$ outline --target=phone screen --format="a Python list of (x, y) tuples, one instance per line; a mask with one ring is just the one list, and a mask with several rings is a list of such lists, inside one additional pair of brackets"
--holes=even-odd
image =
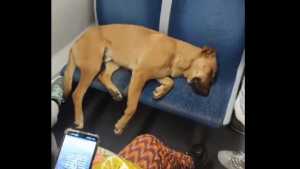
[(78, 132), (70, 131), (68, 131), (64, 138), (56, 164), (55, 169), (89, 169), (92, 164), (92, 163), (94, 156), (95, 151), (97, 147), (98, 138), (93, 136)]

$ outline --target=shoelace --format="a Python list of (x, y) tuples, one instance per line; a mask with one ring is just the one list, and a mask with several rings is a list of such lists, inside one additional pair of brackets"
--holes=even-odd
[(245, 167), (244, 168), (245, 164), (245, 159), (244, 161), (245, 157), (245, 154), (243, 152), (239, 152), (237, 153), (233, 153), (235, 154), (231, 156), (231, 158), (228, 163), (229, 164), (236, 168), (237, 169), (244, 169)]
[(64, 102), (64, 100), (62, 96), (63, 96), (63, 91), (60, 87), (56, 85), (57, 86), (54, 86), (53, 92), (57, 93), (58, 94), (60, 99), (61, 99), (61, 102)]

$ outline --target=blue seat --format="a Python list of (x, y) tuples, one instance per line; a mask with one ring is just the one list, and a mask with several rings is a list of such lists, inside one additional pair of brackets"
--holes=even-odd
[[(237, 91), (236, 84), (236, 80), (240, 79), (239, 75), (237, 76), (239, 66), (241, 62), (243, 53), (245, 46), (245, 1), (243, 0), (181, 0), (173, 0), (171, 6), (167, 34), (200, 47), (209, 46), (216, 48), (218, 60), (218, 73), (217, 78), (211, 89), (209, 97), (203, 97), (195, 94), (191, 89), (184, 78), (176, 78), (174, 88), (163, 98), (159, 100), (153, 100), (152, 95), (153, 91), (159, 84), (155, 80), (149, 81), (146, 85), (140, 98), (140, 102), (155, 108), (187, 118), (212, 127), (218, 127), (226, 124), (229, 122), (228, 118), (231, 114), (233, 100), (231, 99)], [(163, 0), (125, 0), (95, 0), (95, 13), (97, 25), (103, 25), (115, 23), (124, 23), (141, 25), (159, 31), (160, 20), (161, 12), (164, 12), (162, 6)], [(123, 96), (127, 96), (128, 87), (131, 75), (130, 71), (122, 69), (114, 73), (112, 80), (119, 89)], [(92, 87), (107, 92), (106, 88), (97, 79), (93, 82)], [(78, 83), (80, 75), (79, 70), (75, 70), (74, 81)], [(61, 70), (61, 75), (64, 75), (65, 67)]]

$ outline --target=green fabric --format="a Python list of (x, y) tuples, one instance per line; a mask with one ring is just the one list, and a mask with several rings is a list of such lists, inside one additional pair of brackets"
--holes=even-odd
[(63, 92), (62, 88), (58, 85), (55, 85), (53, 90), (51, 94), (51, 99), (56, 99), (54, 100), (58, 101), (58, 105), (60, 106), (62, 102), (64, 102), (63, 96)]
[(100, 147), (98, 147), (98, 151), (100, 154), (109, 156), (113, 155), (117, 156), (118, 155), (104, 148)]

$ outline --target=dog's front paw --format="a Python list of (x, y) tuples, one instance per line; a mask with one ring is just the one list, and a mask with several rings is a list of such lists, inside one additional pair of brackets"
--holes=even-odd
[(109, 89), (109, 91), (114, 100), (119, 101), (123, 100), (122, 99), (122, 96), (120, 92), (117, 90), (115, 90)]
[(164, 86), (162, 85), (158, 87), (154, 90), (153, 95), (153, 99), (159, 99), (165, 95), (165, 93)]
[(119, 128), (121, 129), (116, 129), (115, 127), (114, 132), (116, 135), (121, 135), (123, 131), (123, 129)]
[(83, 127), (83, 120), (75, 120), (74, 124), (77, 125), (76, 129), (82, 129)]
[(120, 126), (122, 125), (119, 124), (119, 121), (116, 125), (115, 123), (115, 127), (114, 132), (117, 136), (118, 135), (122, 134), (124, 128)]

